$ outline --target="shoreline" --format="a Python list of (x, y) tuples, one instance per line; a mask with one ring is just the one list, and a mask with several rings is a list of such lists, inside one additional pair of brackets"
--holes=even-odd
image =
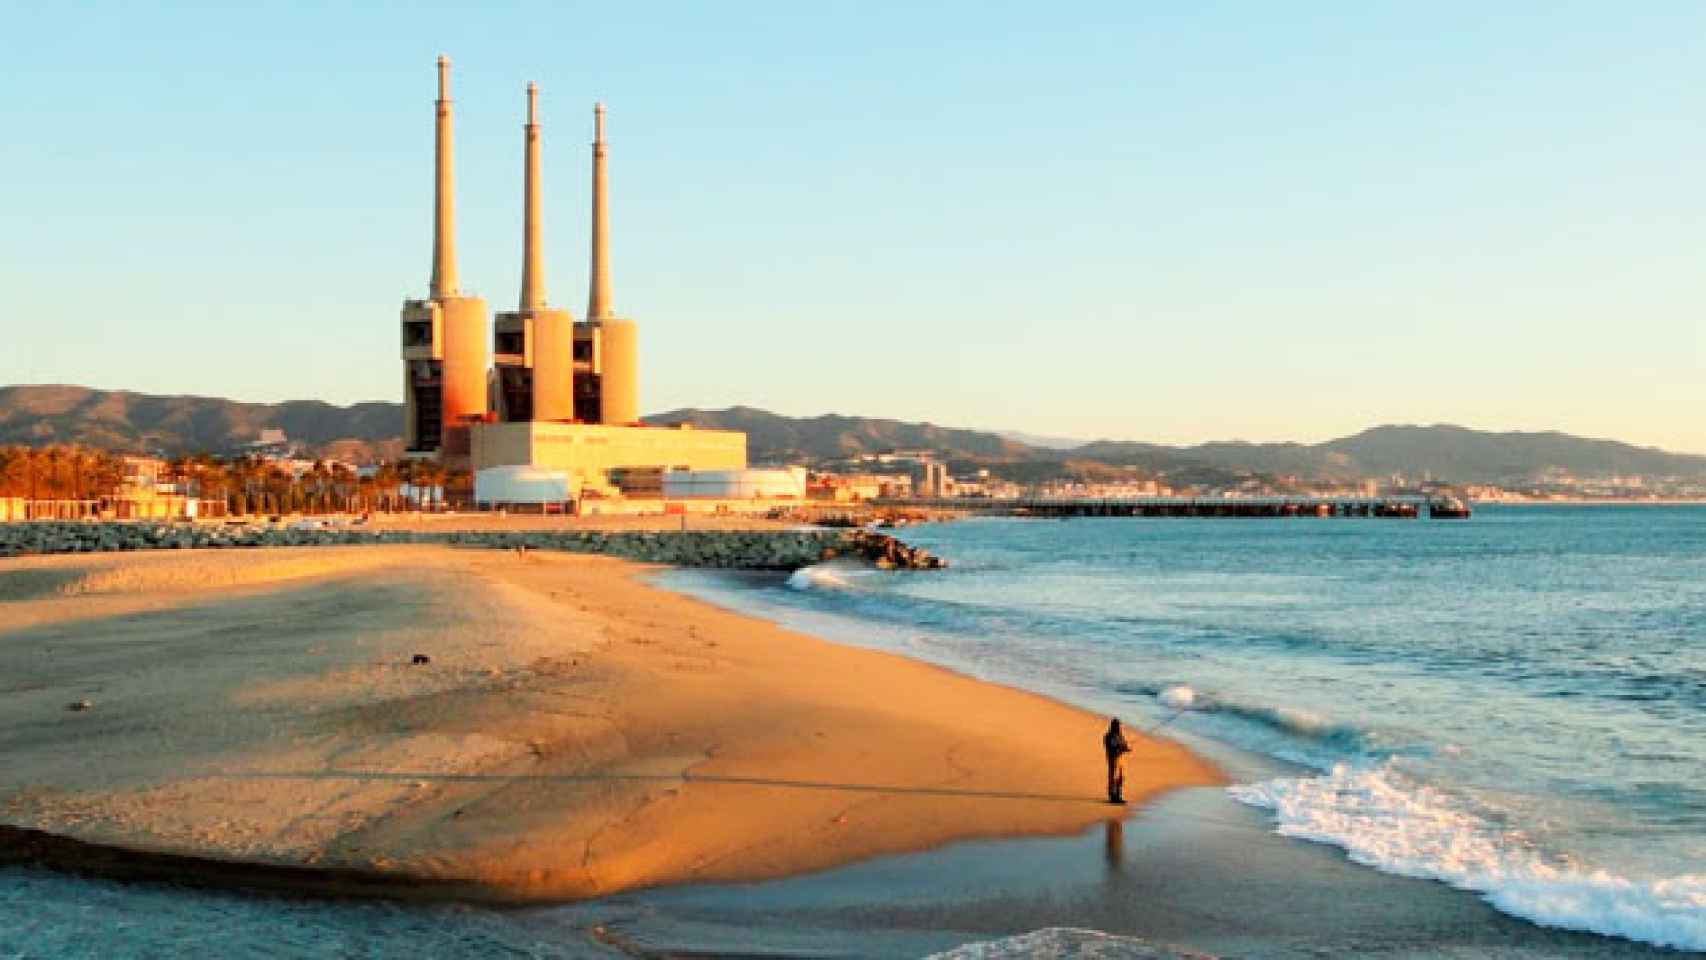
[(1568, 498), (1564, 499), (1490, 500), (1469, 500), (1473, 506), (1512, 507), (1605, 507), (1628, 506), (1643, 507), (1706, 506), (1706, 498), (1599, 499), (1591, 498)]
[(976, 841), (746, 888), (710, 885), (659, 890), (561, 909), (568, 930), (607, 929), (659, 956), (746, 955), (755, 944), (774, 945), (787, 956), (818, 955), (856, 941), (861, 956), (886, 958), (1012, 956), (1173, 957), (1469, 956), (1521, 960), (1548, 958), (1663, 960), (1681, 955), (1665, 948), (1585, 932), (1542, 926), (1500, 912), (1476, 894), (1433, 881), (1380, 872), (1352, 860), (1336, 848), (1277, 835), (1262, 812), (1242, 805), (1214, 787), (1172, 791), (1131, 817), (1069, 837)]
[[(306, 638), (285, 629), (264, 637), (270, 650), (238, 674), (151, 680), (184, 693), (199, 687), (216, 708), (188, 723), (236, 728), (224, 738), (167, 715), (122, 718), (157, 723), (186, 748), (150, 763), (125, 741), (88, 747), (113, 754), (111, 771), (92, 775), (51, 755), (86, 736), (82, 722), (170, 692), (113, 678), (87, 714), (64, 712), (77, 678), (56, 681), (0, 709), (12, 771), (0, 778), (0, 862), (54, 866), (73, 872), (329, 895), (517, 904), (571, 901), (666, 885), (771, 880), (971, 839), (1069, 835), (1101, 822), (1126, 819), (1146, 800), (1177, 787), (1220, 782), (1214, 767), (1170, 740), (1133, 742), (1147, 757), (1124, 809), (1101, 802), (1100, 718), (1047, 698), (899, 656), (833, 643), (666, 590), (640, 576), (656, 568), (598, 557), (412, 547), (349, 548), (395, 554), (315, 574), (312, 559), (337, 553), (320, 547), (268, 551), (294, 564), (274, 579), (251, 568), (246, 581), (210, 591), (211, 565), (255, 563), (218, 550), (6, 560), (0, 571), (60, 579), (51, 591), (0, 602), (0, 643), (75, 651), (98, 629), (128, 620), (133, 640), (177, 639), (187, 619), (226, 637), (198, 654), (216, 654), (242, 624), (289, 609), (319, 626)], [(434, 667), (407, 667), (405, 650), (425, 648)], [(263, 713), (260, 728), (219, 717)], [(328, 605), (358, 626), (316, 617)], [(66, 581), (106, 587), (66, 596)], [(104, 663), (102, 677), (127, 667)]]

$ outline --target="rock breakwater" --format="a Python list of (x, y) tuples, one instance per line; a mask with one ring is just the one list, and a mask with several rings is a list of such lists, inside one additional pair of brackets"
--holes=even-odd
[(937, 569), (947, 565), (940, 558), (882, 534), (861, 530), (650, 531), (531, 530), (525, 531), (429, 531), (376, 530), (355, 526), (304, 528), (259, 524), (229, 525), (134, 523), (29, 523), (0, 524), (0, 557), (29, 555), (153, 550), (397, 544), (440, 544), (493, 549), (546, 550), (608, 555), (641, 562), (676, 566), (788, 571), (837, 557), (859, 558), (883, 569)]

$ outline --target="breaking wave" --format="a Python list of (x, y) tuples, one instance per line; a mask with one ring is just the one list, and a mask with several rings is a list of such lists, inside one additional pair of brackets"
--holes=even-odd
[(1308, 743), (1332, 747), (1334, 752), (1375, 753), (1375, 739), (1370, 732), (1352, 725), (1336, 722), (1306, 710), (1241, 700), (1195, 689), (1187, 684), (1131, 685), (1120, 688), (1121, 692), (1154, 696), (1166, 710), (1224, 715), (1246, 721)]
[(786, 584), (791, 589), (803, 591), (816, 589), (847, 590), (856, 588), (853, 580), (859, 575), (857, 569), (847, 564), (828, 562), (796, 569), (787, 579)]
[(1706, 950), (1706, 873), (1651, 880), (1630, 879), (1545, 854), (1522, 832), (1497, 826), (1493, 818), (1479, 815), (1467, 802), (1437, 788), (1410, 780), (1388, 764), (1362, 767), (1341, 763), (1323, 776), (1279, 779), (1227, 788), (1232, 797), (1244, 803), (1273, 811), (1279, 834), (1342, 847), (1351, 860), (1392, 874), (1440, 881), (1476, 893), (1500, 911), (1545, 926), (1583, 931), (1685, 950)]
[(1024, 934), (988, 941), (975, 942), (932, 955), (927, 960), (1053, 960), (1127, 960), (1131, 958), (1154, 958), (1164, 956), (1195, 957), (1200, 955), (1167, 950), (1148, 941), (1090, 930), (1070, 928), (1047, 928)]
[(1164, 688), (1157, 695), (1158, 701), (1165, 707), (1175, 710), (1189, 710), (1195, 707), (1197, 699), (1194, 689), (1187, 685), (1179, 684)]

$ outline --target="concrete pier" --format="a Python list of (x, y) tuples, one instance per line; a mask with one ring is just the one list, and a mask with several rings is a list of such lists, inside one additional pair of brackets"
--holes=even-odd
[(1390, 497), (1297, 497), (1213, 498), (1169, 497), (1103, 499), (1077, 498), (1025, 498), (1006, 500), (975, 498), (951, 498), (875, 502), (879, 506), (904, 506), (990, 515), (1027, 516), (1048, 518), (1093, 517), (1259, 518), (1351, 518), (1415, 519), (1421, 516), (1429, 499), (1418, 496), (1394, 496)]

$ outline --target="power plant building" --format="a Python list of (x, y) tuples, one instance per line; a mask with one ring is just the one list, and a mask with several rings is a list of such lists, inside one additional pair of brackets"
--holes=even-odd
[(614, 312), (610, 264), (608, 178), (603, 105), (596, 106), (592, 172), (591, 263), (587, 316), (577, 323), (568, 309), (547, 303), (543, 245), (543, 182), (537, 85), (528, 84), (524, 132), (522, 268), (518, 309), (498, 314), (488, 328), (485, 301), (460, 294), (455, 267), (453, 179), (448, 61), (440, 56), (436, 121), (435, 208), (432, 279), (428, 299), (405, 301), (401, 316), (405, 390), (405, 447), (409, 456), (437, 458), (452, 470), (486, 471), (524, 466), (563, 474), (575, 495), (619, 496), (619, 479), (626, 473), (745, 469), (746, 434), (731, 431), (652, 427), (639, 423), (637, 326)]

